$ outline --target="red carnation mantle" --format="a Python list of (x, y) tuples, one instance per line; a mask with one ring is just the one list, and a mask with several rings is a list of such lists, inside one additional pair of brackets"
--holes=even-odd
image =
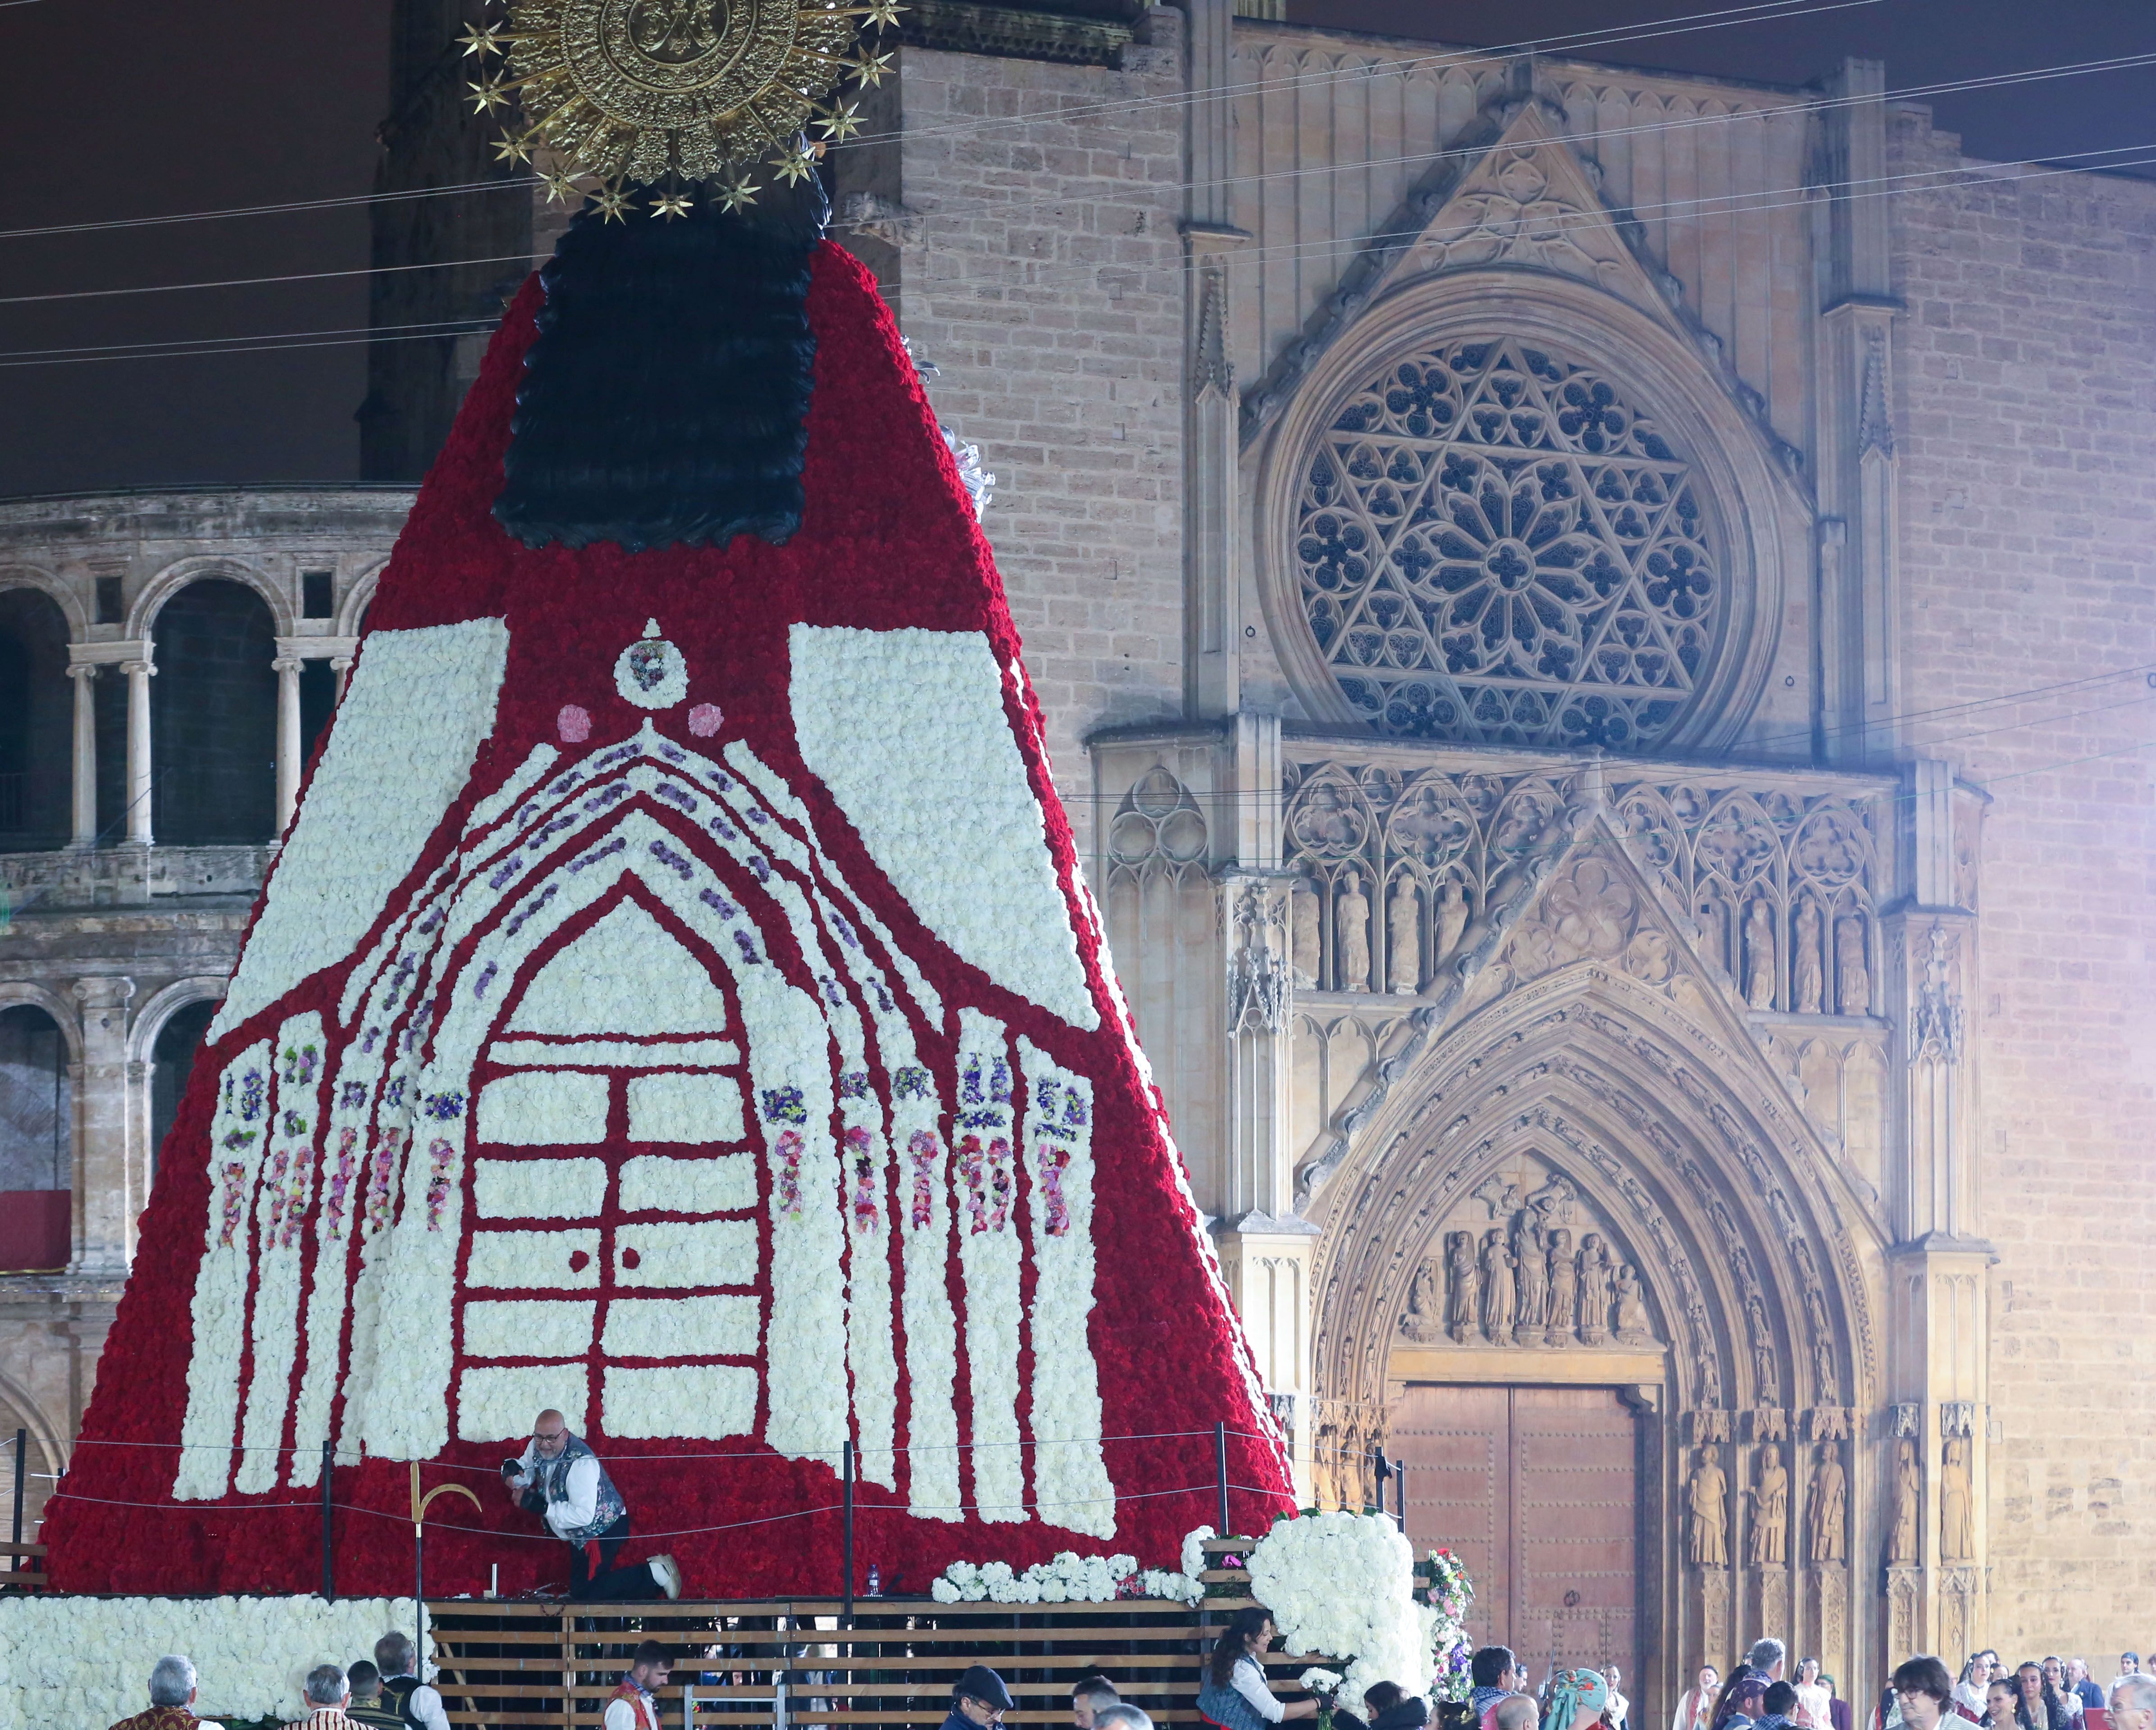
[[(654, 717), (660, 732), (706, 756), (740, 740), (805, 803), (833, 865), (947, 1003), (977, 1006), (1092, 1086), (1096, 1295), (1089, 1324), (1118, 1515), (1112, 1540), (1091, 1540), (1038, 1517), (998, 1523), (915, 1516), (900, 1493), (861, 1486), (856, 1565), (916, 1592), (952, 1560), (1000, 1558), (1022, 1568), (1064, 1549), (1133, 1552), (1147, 1565), (1172, 1565), (1183, 1533), (1215, 1517), (1211, 1429), (1226, 1424), (1236, 1520), (1248, 1530), (1293, 1504), (1286, 1464), (1240, 1331), (1204, 1254), (1158, 1101), (1135, 1061), (1081, 890), (1070, 833), (1052, 786), (1029, 686), (1006, 679), (1005, 707), (1035, 794), (1101, 1026), (1084, 1032), (998, 985), (942, 943), (890, 884), (796, 745), (788, 697), (790, 625), (983, 633), (1006, 669), (1019, 648), (990, 553), (890, 316), (862, 267), (828, 242), (816, 254), (808, 311), (817, 343), (801, 529), (782, 547), (744, 536), (723, 549), (525, 548), (493, 521), (515, 393), (542, 293), (535, 277), (515, 301), (401, 538), (368, 618), (372, 633), (501, 617), (511, 643), (491, 737), (406, 882), (409, 891), (454, 851), (467, 815), (542, 743), (628, 739), (646, 719), (616, 690), (613, 660), (655, 617), (691, 670), (688, 700)], [(321, 1579), (319, 1501), (300, 1486), (196, 1502), (173, 1499), (174, 1465), (189, 1396), (190, 1316), (211, 1196), (211, 1129), (221, 1072), (235, 1055), (309, 1009), (335, 1030), (346, 977), (410, 899), (402, 893), (355, 949), (206, 1048), (169, 1142), (77, 1454), (44, 1526), (54, 1584), (64, 1591), (180, 1594), (312, 1591)], [(694, 1596), (836, 1591), (840, 1587), (840, 1483), (831, 1468), (749, 1440), (593, 1436), (635, 1517), (631, 1556), (671, 1549)], [(563, 1578), (564, 1550), (511, 1506), (493, 1476), (504, 1445), (451, 1440), (422, 1476), (472, 1485), (485, 1512), (449, 1501), (427, 1545), (430, 1592), (480, 1592), (496, 1563), (505, 1593)], [(372, 1458), (335, 1468), (336, 1588), (347, 1594), (409, 1590), (408, 1466)], [(305, 1234), (315, 1243), (331, 1164), (317, 1128)], [(923, 1033), (922, 1060), (949, 1064), (949, 1028)], [(667, 808), (638, 795), (620, 801), (669, 821)], [(804, 957), (773, 953), (789, 977), (807, 975)], [(972, 1438), (963, 1381), (957, 1404), (962, 1449)], [(382, 798), (397, 797), (393, 765), (383, 765)], [(960, 1293), (955, 1223), (949, 1286)], [(894, 1159), (889, 1202), (903, 1204)]]

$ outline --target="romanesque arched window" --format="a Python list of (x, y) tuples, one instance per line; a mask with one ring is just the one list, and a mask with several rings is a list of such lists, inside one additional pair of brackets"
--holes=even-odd
[(1301, 465), (1291, 552), (1302, 607), (1327, 668), (1352, 711), (1380, 732), (1403, 737), (1624, 749), (1649, 748), (1679, 727), (1718, 660), (1728, 614), (1718, 524), (1691, 459), (1621, 379), (1548, 341), (1480, 335), (1414, 346), (1362, 374), (1321, 418)]

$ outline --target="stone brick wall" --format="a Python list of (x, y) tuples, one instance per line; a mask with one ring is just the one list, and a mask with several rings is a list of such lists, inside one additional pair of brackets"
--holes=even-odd
[[(1897, 291), (1908, 305), (1897, 334), (1902, 608), (1910, 706), (1921, 711), (2086, 680), (2010, 705), (1914, 719), (1909, 741), (1992, 794), (1981, 843), (1983, 1000), (1968, 1006), (1984, 1073), (1978, 1171), (1982, 1225), (2003, 1256), (1994, 1274), (1989, 1524), (1992, 1613), (1986, 1639), (2008, 1657), (2082, 1650), (2104, 1680), (2121, 1649), (2145, 1650), (2156, 1630), (2156, 1432), (2144, 1404), (2156, 1367), (2156, 1291), (2148, 1247), (2156, 1224), (2150, 1159), (2156, 1071), (2156, 184), (2080, 174), (1990, 178), (1895, 201)], [(1890, 173), (1959, 165), (1958, 143), (1914, 110), (1895, 117)]]
[(850, 167), (839, 186), (844, 218), (849, 187), (872, 189), (886, 217), (875, 234), (838, 230), (877, 274), (915, 352), (937, 367), (928, 390), (940, 418), (980, 449), (998, 484), (985, 521), (1050, 726), (1049, 748), (1084, 852), (1087, 781), (1079, 741), (1096, 726), (1178, 714), (1181, 704), (1183, 352), (1181, 139), (1180, 59), (1169, 13), (1151, 44), (1127, 49), (1121, 69), (903, 49), (879, 105), (888, 124), (903, 110), (903, 158)]

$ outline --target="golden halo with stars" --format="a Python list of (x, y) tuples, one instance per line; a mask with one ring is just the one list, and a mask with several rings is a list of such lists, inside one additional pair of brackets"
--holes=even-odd
[[(546, 178), (557, 197), (567, 197), (578, 175), (598, 176), (617, 200), (626, 185), (665, 186), (653, 208), (660, 216), (685, 215), (691, 201), (685, 182), (716, 181), (715, 195), (729, 208), (753, 199), (750, 167), (761, 159), (777, 177), (794, 182), (811, 174), (823, 145), (846, 141), (858, 128), (857, 104), (833, 94), (842, 83), (870, 86), (880, 80), (888, 59), (860, 40), (863, 30), (890, 27), (902, 8), (886, 0), (509, 0), (506, 20), (470, 26), (461, 39), (479, 73), (468, 86), (475, 110), (507, 118), (521, 105), (522, 118), (495, 147), (505, 162), (526, 163), (540, 146), (550, 147), (562, 167)], [(812, 145), (803, 129), (814, 124), (820, 136)]]

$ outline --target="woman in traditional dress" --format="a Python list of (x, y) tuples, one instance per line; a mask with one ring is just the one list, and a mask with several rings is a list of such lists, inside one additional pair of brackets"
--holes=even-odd
[(1318, 1709), (1315, 1697), (1292, 1702), (1281, 1702), (1272, 1695), (1263, 1670), (1262, 1657), (1278, 1632), (1270, 1611), (1259, 1605), (1238, 1611), (1219, 1637), (1204, 1669), (1197, 1707), (1202, 1719), (1222, 1730), (1263, 1730), (1287, 1720), (1316, 1717)]
[(1721, 1678), (1717, 1666), (1708, 1664), (1701, 1666), (1696, 1675), (1695, 1684), (1681, 1697), (1670, 1730), (1708, 1730)]

